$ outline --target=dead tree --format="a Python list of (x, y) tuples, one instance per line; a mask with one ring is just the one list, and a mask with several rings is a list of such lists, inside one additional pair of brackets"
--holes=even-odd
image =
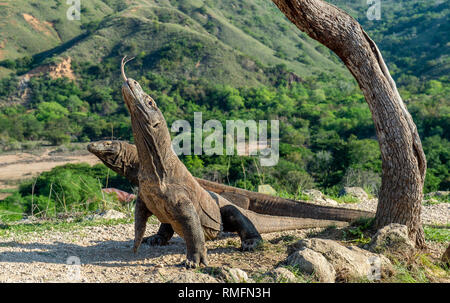
[(363, 93), (371, 111), (381, 152), (382, 162), (382, 182), (379, 194), (379, 200), (374, 227), (379, 228), (391, 223), (399, 223), (408, 226), (409, 236), (416, 244), (419, 249), (425, 247), (424, 233), (421, 222), (421, 203), (423, 196), (423, 187), (426, 170), (426, 160), (416, 127), (399, 94), (395, 83), (392, 78), (377, 46), (371, 39), (356, 20), (342, 10), (322, 0), (272, 0), (287, 17), (293, 23), (302, 31), (330, 49), (341, 59), (357, 81)]

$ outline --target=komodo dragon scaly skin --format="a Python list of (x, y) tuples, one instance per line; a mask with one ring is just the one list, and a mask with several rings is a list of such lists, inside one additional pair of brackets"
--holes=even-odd
[(221, 231), (237, 232), (241, 239), (241, 246), (243, 250), (253, 250), (261, 240), (260, 233), (302, 228), (321, 227), (332, 225), (342, 226), (344, 222), (319, 220), (303, 218), (279, 217), (258, 214), (234, 205), (224, 198), (214, 193), (209, 193), (201, 187), (184, 165), (178, 158), (173, 150), (166, 122), (161, 112), (152, 98), (144, 92), (137, 81), (127, 78), (124, 71), (124, 57), (121, 67), (124, 83), (122, 87), (122, 94), (131, 117), (131, 124), (140, 162), (138, 177), (139, 183), (139, 192), (135, 208), (135, 230), (134, 251), (138, 249), (143, 239), (147, 221), (150, 215), (154, 214), (162, 224), (157, 234), (152, 237), (151, 244), (160, 244), (168, 241), (175, 232), (185, 240), (187, 254), (186, 267), (192, 268), (201, 264), (208, 265), (205, 240), (214, 239), (219, 235)]
[[(257, 213), (278, 216), (303, 217), (317, 219), (335, 220), (351, 222), (360, 218), (369, 218), (374, 217), (375, 213), (366, 211), (326, 206), (322, 206), (289, 199), (282, 198), (246, 190), (198, 178), (194, 178), (205, 190), (213, 192), (222, 196), (234, 204)], [(88, 144), (88, 150), (95, 155), (109, 168), (128, 179), (134, 185), (138, 186), (139, 161), (136, 146), (123, 141), (99, 141)]]

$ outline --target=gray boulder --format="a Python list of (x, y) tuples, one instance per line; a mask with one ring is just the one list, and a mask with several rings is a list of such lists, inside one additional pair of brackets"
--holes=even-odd
[(232, 269), (228, 269), (229, 277), (230, 277), (228, 281), (228, 282), (241, 283), (252, 283), (253, 281), (253, 280), (249, 278), (246, 272), (238, 268), (230, 268)]
[(264, 277), (261, 282), (264, 283), (294, 283), (298, 282), (298, 280), (296, 276), (289, 270), (283, 267), (278, 267), (264, 274)]
[(304, 190), (303, 193), (309, 196), (314, 203), (316, 203), (324, 205), (338, 205), (338, 202), (332, 199), (326, 197), (323, 193), (318, 190), (314, 189), (307, 189), (309, 190)]
[(396, 224), (398, 223), (392, 223), (378, 230), (370, 242), (368, 247), (370, 251), (377, 253), (381, 253), (385, 254), (388, 253), (396, 255), (408, 255), (414, 252), (415, 246), (414, 242), (408, 237), (408, 230), (406, 225)]
[(301, 271), (308, 274), (313, 275), (321, 282), (331, 283), (335, 282), (336, 275), (336, 271), (323, 255), (308, 248), (304, 247), (299, 250), (294, 252), (287, 258), (286, 263), (293, 266), (298, 266)]
[(345, 187), (339, 192), (339, 196), (349, 195), (354, 197), (361, 201), (366, 200), (370, 197), (368, 195), (365, 191), (365, 190), (360, 187)]
[(185, 272), (181, 273), (172, 279), (166, 282), (169, 283), (218, 283), (218, 281), (213, 277), (207, 274), (190, 271)]
[(248, 276), (246, 272), (238, 268), (231, 268), (226, 266), (218, 268), (216, 267), (207, 267), (203, 269), (203, 271), (214, 277), (219, 281), (221, 282), (236, 283), (253, 283), (254, 281), (250, 278)]
[(324, 194), (320, 191), (315, 189), (308, 189), (303, 191), (303, 193), (307, 195), (313, 199), (315, 200), (319, 199), (323, 199), (325, 198)]
[(258, 192), (261, 193), (271, 195), (276, 195), (277, 193), (275, 189), (273, 189), (270, 185), (266, 184), (264, 185), (259, 185), (258, 188)]
[(327, 261), (331, 264), (336, 272), (336, 281), (348, 281), (364, 279), (377, 280), (384, 274), (390, 274), (392, 271), (392, 266), (389, 260), (385, 257), (353, 246), (348, 248), (332, 240), (315, 238), (301, 240), (294, 244), (289, 248), (292, 252), (303, 248), (307, 248), (323, 255)]

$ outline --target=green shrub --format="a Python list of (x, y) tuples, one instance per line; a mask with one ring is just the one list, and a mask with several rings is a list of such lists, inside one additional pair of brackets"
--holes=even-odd
[(100, 190), (104, 187), (114, 187), (130, 191), (130, 186), (124, 178), (111, 171), (102, 164), (91, 166), (87, 164), (69, 164), (56, 167), (50, 171), (42, 173), (38, 178), (21, 184), (18, 193), (15, 197), (23, 208), (23, 212), (29, 215), (52, 217), (59, 213), (92, 211), (106, 208), (106, 204), (114, 200), (113, 196), (106, 195)]
[(0, 201), (0, 220), (4, 222), (13, 221), (14, 221), (22, 219), (23, 213), (23, 207), (21, 203), (21, 197), (19, 193), (18, 192), (14, 192), (14, 193), (6, 198), (2, 201)]

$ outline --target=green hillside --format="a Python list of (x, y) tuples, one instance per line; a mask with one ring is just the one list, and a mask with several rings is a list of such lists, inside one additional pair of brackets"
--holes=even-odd
[(381, 20), (369, 20), (366, 15), (369, 6), (366, 0), (328, 0), (332, 3), (342, 8), (356, 18), (378, 45), (391, 72), (400, 83), (415, 81), (413, 77), (430, 79), (448, 75), (450, 71), (450, 2), (439, 0), (381, 0)]
[[(267, 83), (262, 67), (275, 66), (283, 63), (299, 76), (307, 76), (323, 72), (338, 73), (349, 77), (349, 74), (335, 56), (295, 28), (271, 2), (259, 0), (247, 1), (243, 4), (238, 1), (159, 1), (156, 5), (154, 1), (129, 1), (118, 8), (114, 1), (92, 1), (82, 5), (81, 21), (67, 21), (65, 11), (68, 6), (56, 1), (14, 1), (6, 2), (0, 41), (9, 41), (1, 53), (3, 59), (14, 59), (26, 56), (34, 56), (35, 61), (27, 67), (33, 67), (53, 57), (71, 56), (77, 63), (99, 63), (108, 58), (118, 58), (125, 54), (142, 56), (144, 70), (151, 70), (175, 77), (197, 78), (201, 76), (222, 83), (237, 85)], [(6, 64), (1, 64), (5, 67), (11, 67)]]
[(83, 22), (69, 21), (66, 17), (66, 12), (69, 6), (65, 4), (65, 1), (45, 1), (7, 0), (2, 2), (0, 12), (0, 39), (6, 47), (2, 49), (1, 58), (6, 59), (14, 59), (43, 52), (58, 46), (76, 37), (85, 31), (85, 24), (94, 20), (99, 20), (112, 13), (113, 9), (100, 0), (88, 1), (83, 2), (82, 10)]

